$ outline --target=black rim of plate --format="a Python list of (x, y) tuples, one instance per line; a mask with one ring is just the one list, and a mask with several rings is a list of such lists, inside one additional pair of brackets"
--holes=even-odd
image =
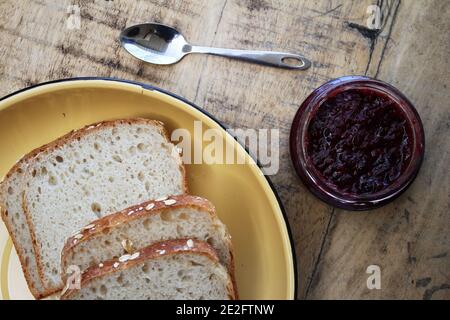
[[(0, 101), (1, 101), (21, 93), (37, 87), (63, 82), (94, 80), (100, 80), (125, 83), (139, 86), (146, 90), (157, 91), (177, 99), (199, 111), (208, 117), (216, 123), (225, 131), (228, 127), (207, 111), (184, 98), (178, 95), (155, 86), (136, 81), (122, 79), (109, 77), (71, 77), (73, 78), (57, 79), (36, 84), (20, 89), (2, 97), (0, 97)], [(295, 243), (294, 243), (291, 229), (285, 208), (284, 207), (271, 179), (267, 176), (263, 175), (268, 183), (277, 201), (283, 216), (283, 218), (288, 234), (292, 255), (294, 276), (294, 300), (297, 299), (298, 288), (297, 257), (295, 250)], [(244, 149), (249, 156), (252, 157), (246, 147), (239, 142), (236, 138), (232, 136)], [(259, 169), (261, 170), (261, 163), (256, 159), (254, 159), (257, 164)]]

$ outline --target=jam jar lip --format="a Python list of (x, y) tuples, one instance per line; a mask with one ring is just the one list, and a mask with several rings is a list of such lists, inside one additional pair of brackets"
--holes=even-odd
[[(424, 157), (425, 143), (424, 129), (419, 115), (410, 101), (400, 91), (389, 84), (382, 81), (364, 76), (345, 76), (327, 82), (312, 92), (301, 105), (294, 118), (290, 133), (290, 152), (295, 170), (308, 189), (320, 199), (335, 207), (349, 210), (358, 211), (374, 209), (382, 206), (392, 201), (407, 189), (414, 180), (418, 173)], [(376, 193), (364, 194), (356, 194), (346, 193), (331, 187), (317, 171), (308, 154), (306, 148), (307, 129), (319, 106), (326, 100), (341, 92), (355, 89), (369, 90), (392, 100), (403, 114), (411, 131), (411, 157), (404, 172), (388, 187)]]

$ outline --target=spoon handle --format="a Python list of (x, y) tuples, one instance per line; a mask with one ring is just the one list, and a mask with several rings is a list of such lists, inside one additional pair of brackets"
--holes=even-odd
[(270, 66), (288, 69), (294, 69), (303, 70), (307, 69), (311, 66), (311, 62), (307, 59), (300, 55), (280, 52), (263, 51), (243, 50), (229, 49), (208, 47), (196, 46), (192, 46), (191, 49), (188, 53), (201, 53), (232, 58), (260, 64)]

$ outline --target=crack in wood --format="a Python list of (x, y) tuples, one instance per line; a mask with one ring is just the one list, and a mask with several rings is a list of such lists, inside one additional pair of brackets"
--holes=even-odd
[(343, 4), (341, 4), (331, 9), (324, 12), (320, 12), (316, 11), (318, 13), (319, 13), (316, 17), (326, 16), (327, 15), (334, 12), (343, 6)]
[[(380, 7), (381, 13), (381, 27), (378, 29), (372, 29), (362, 25), (355, 23), (346, 21), (345, 24), (348, 28), (353, 29), (359, 32), (364, 38), (368, 39), (369, 43), (369, 56), (368, 60), (364, 74), (367, 75), (374, 56), (375, 48), (379, 37), (385, 28), (391, 15), (392, 11), (392, 6), (389, 1), (385, 2), (382, 0), (377, 0), (377, 6)], [(402, 0), (398, 0), (393, 15), (387, 37), (382, 50), (382, 54), (378, 62), (377, 67), (377, 73), (375, 77), (378, 75), (380, 65), (385, 53), (387, 42), (389, 41), (398, 12), (401, 1)], [(385, 16), (383, 12), (385, 7), (387, 7), (387, 13)]]
[(371, 63), (375, 46), (378, 36), (381, 32), (383, 30), (379, 29), (370, 29), (364, 26), (355, 23), (349, 22), (347, 22), (347, 27), (353, 29), (357, 30), (362, 36), (368, 39), (370, 44), (369, 51), (369, 56), (368, 61), (364, 74), (367, 75), (368, 70)]
[(417, 279), (416, 282), (416, 288), (426, 287), (430, 284), (432, 280), (431, 277), (427, 277), (425, 278)]
[(319, 267), (319, 264), (322, 258), (326, 241), (327, 238), (329, 233), (331, 224), (335, 214), (335, 208), (333, 208), (330, 214), (330, 216), (324, 235), (322, 239), (320, 248), (318, 256), (314, 264), (314, 267), (311, 274), (307, 287), (305, 291), (305, 298), (306, 300), (308, 296), (313, 282)]
[(447, 252), (446, 252), (430, 257), (430, 259), (440, 259), (446, 257), (447, 257)]
[(445, 283), (439, 286), (435, 286), (431, 288), (426, 290), (423, 295), (423, 300), (431, 300), (434, 294), (439, 291), (446, 290), (450, 290), (450, 284), (447, 284)]
[(394, 25), (396, 21), (398, 14), (399, 9), (401, 2), (401, 0), (398, 0), (396, 7), (395, 7), (393, 16), (392, 20), (388, 33), (384, 46), (382, 50), (381, 56), (378, 63), (377, 68), (375, 75), (375, 78), (377, 78), (379, 74), (380, 68), (384, 58), (387, 46), (391, 38), (392, 33)]

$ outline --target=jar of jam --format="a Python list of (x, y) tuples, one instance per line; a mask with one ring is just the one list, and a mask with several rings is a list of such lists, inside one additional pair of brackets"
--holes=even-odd
[(311, 192), (324, 201), (336, 207), (351, 210), (366, 210), (382, 206), (397, 197), (408, 188), (415, 178), (423, 161), (425, 140), (423, 127), (420, 117), (412, 104), (399, 90), (384, 82), (366, 77), (358, 76), (346, 76), (328, 82), (317, 89), (302, 103), (293, 121), (290, 136), (290, 151), (294, 166), (299, 176)]

